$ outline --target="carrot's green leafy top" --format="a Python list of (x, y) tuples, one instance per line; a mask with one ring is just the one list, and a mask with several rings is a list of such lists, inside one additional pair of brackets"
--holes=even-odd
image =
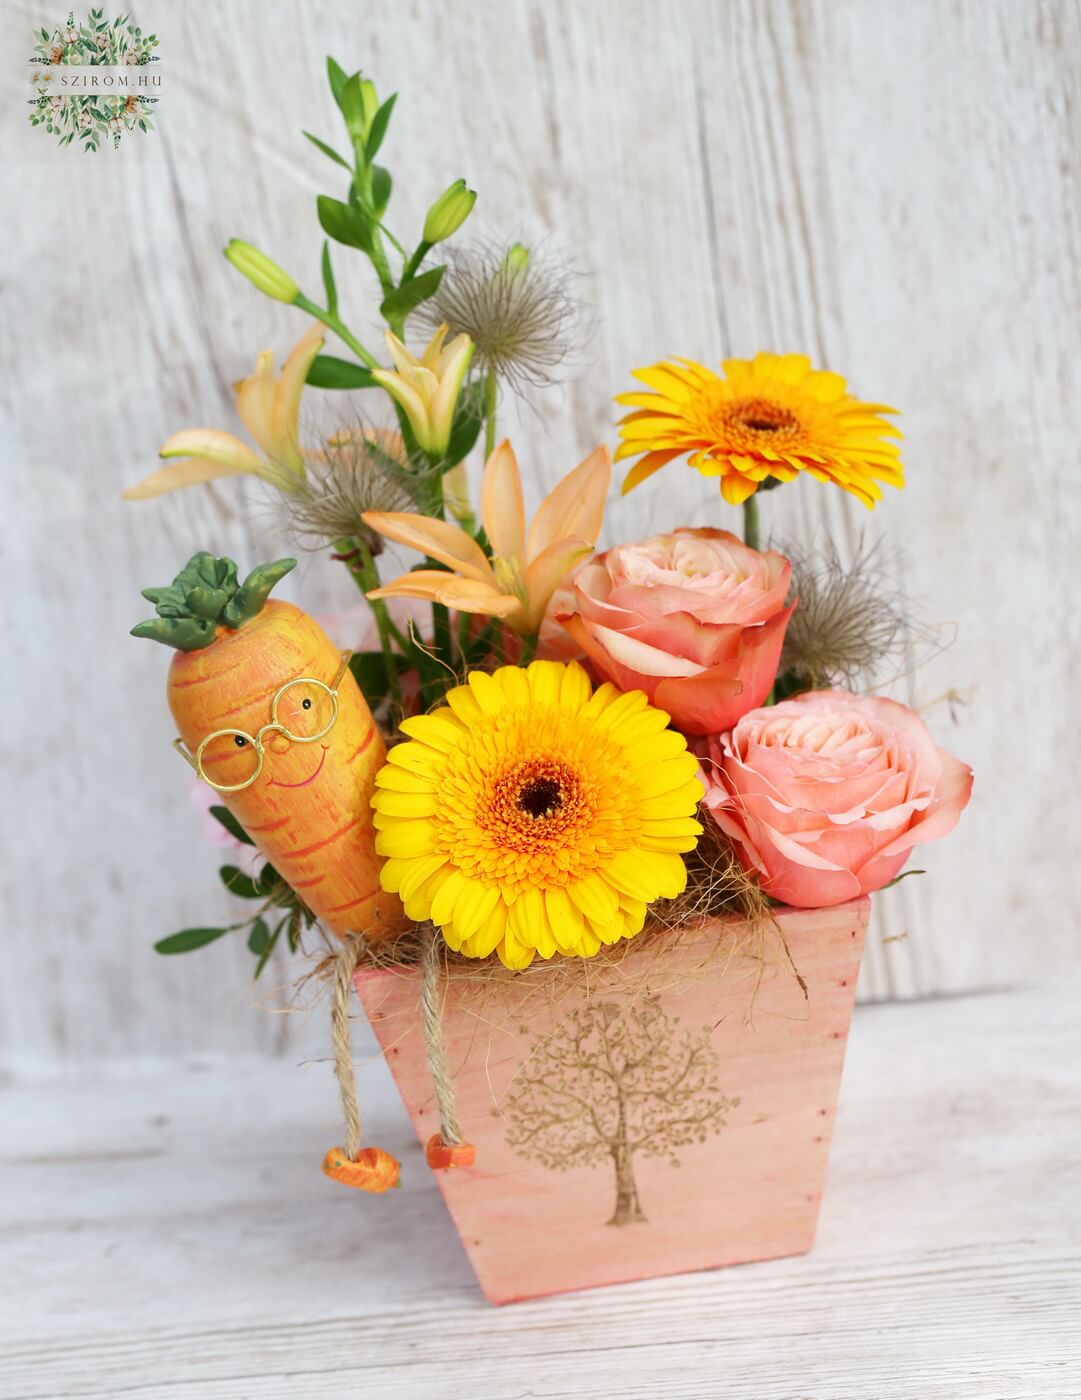
[(198, 650), (212, 643), (218, 625), (237, 630), (261, 611), (271, 590), (296, 564), (296, 559), (286, 558), (255, 567), (240, 584), (236, 562), (226, 557), (216, 558), (203, 550), (193, 556), (169, 586), (143, 589), (142, 596), (154, 604), (158, 616), (140, 623), (132, 629), (132, 635), (151, 639), (184, 651)]

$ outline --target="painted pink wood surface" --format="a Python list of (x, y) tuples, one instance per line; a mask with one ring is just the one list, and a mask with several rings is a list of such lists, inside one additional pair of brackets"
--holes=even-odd
[[(759, 959), (747, 955), (739, 926), (707, 925), (663, 949), (656, 941), (630, 950), (617, 966), (591, 965), (589, 1001), (577, 990), (550, 995), (552, 980), (539, 968), (494, 987), (456, 969), (449, 980), (444, 1026), (464, 1134), (478, 1147), (475, 1167), (435, 1174), (487, 1298), (493, 1303), (806, 1252), (813, 1244), (869, 906), (866, 899), (833, 909), (780, 912), (780, 921), (794, 965), (808, 986), (805, 998), (779, 938), (771, 939)], [(414, 969), (358, 973), (357, 987), (422, 1143), (436, 1131), (437, 1119), (419, 1020), (419, 978)], [(575, 1069), (575, 1056), (599, 1069)]]

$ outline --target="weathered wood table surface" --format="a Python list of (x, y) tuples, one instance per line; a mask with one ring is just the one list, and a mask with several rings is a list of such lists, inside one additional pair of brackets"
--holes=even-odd
[(403, 1190), (392, 1197), (365, 1198), (326, 1182), (317, 1171), (321, 1153), (339, 1134), (330, 1066), (244, 1059), (119, 1064), (65, 1073), (11, 1069), (0, 1097), (1, 1396), (240, 1400), (340, 1396), (514, 1400), (518, 1397), (738, 1397), (742, 1400), (977, 1400), (1081, 1396), (1081, 1051), (1080, 984), (1067, 982), (1007, 993), (857, 1009), (818, 1244), (811, 1256), (493, 1309), (484, 1303), (381, 1064), (368, 1067), (362, 1087), (373, 1135), (404, 1158)]

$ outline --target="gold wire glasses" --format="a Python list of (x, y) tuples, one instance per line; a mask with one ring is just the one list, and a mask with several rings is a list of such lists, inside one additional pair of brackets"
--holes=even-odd
[[(339, 669), (330, 685), (314, 677), (295, 678), (279, 688), (271, 702), (271, 719), (254, 736), (241, 729), (227, 728), (215, 731), (202, 740), (193, 756), (179, 737), (174, 742), (175, 748), (201, 779), (220, 792), (236, 792), (251, 786), (261, 774), (265, 758), (264, 738), (277, 733), (291, 743), (308, 744), (322, 739), (333, 727), (339, 715), (339, 687), (349, 665), (351, 653), (343, 651)], [(242, 781), (229, 783), (219, 781), (205, 770), (208, 766), (232, 761), (234, 765), (244, 753), (252, 769)], [(279, 718), (279, 708), (288, 695), (296, 711), (290, 727)]]

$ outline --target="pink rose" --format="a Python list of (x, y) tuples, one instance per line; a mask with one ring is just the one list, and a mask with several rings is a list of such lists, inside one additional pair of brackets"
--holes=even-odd
[(767, 894), (797, 907), (828, 907), (881, 888), (898, 873), (915, 845), (943, 836), (953, 828), (970, 795), (974, 776), (968, 766), (934, 745), (921, 719), (906, 707), (891, 700), (832, 690), (808, 692), (780, 704), (745, 714), (732, 731), (699, 745), (707, 786), (705, 801), (722, 831), (733, 841), (746, 867), (756, 871)]
[(643, 689), (652, 703), (669, 713), (676, 728), (689, 735), (718, 734), (766, 698), (774, 679), (791, 608), (785, 606), (792, 565), (777, 551), (757, 552), (725, 530), (684, 529), (606, 551), (583, 566), (574, 578), (573, 603), (559, 618), (599, 673), (623, 690)]

